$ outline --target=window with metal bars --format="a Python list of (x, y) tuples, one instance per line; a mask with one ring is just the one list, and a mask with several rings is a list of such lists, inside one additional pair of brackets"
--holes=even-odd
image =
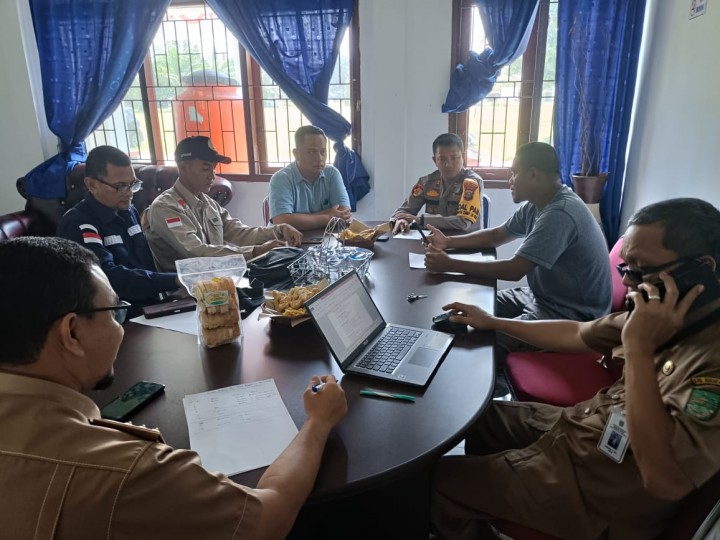
[[(527, 142), (536, 141), (552, 143), (552, 123), (555, 86), (555, 69), (557, 34), (557, 0), (541, 0), (526, 51), (510, 65), (503, 68), (492, 91), (480, 102), (463, 113), (449, 114), (449, 131), (456, 133), (465, 141), (467, 165), (476, 170), (487, 180), (506, 180), (517, 148)], [(453, 51), (453, 66), (466, 60), (468, 49), (480, 53), (485, 49), (487, 43), (479, 11), (473, 0), (453, 0), (453, 43), (457, 45)]]
[[(202, 135), (210, 137), (217, 151), (232, 158), (232, 163), (218, 165), (218, 173), (229, 179), (267, 181), (272, 173), (293, 161), (294, 132), (308, 121), (275, 83), (246, 52), (213, 11), (206, 4), (178, 2), (169, 7), (148, 52), (142, 67), (119, 107), (86, 141), (88, 150), (105, 143), (119, 148), (128, 154), (135, 163), (174, 164), (174, 151), (178, 142), (187, 136)], [(349, 120), (353, 126), (353, 143), (358, 140), (359, 113), (353, 105), (359, 98), (359, 79), (351, 62), (351, 50), (358, 50), (352, 36), (357, 36), (356, 16), (355, 20), (346, 33), (330, 84), (328, 105)], [(332, 162), (335, 153), (329, 140), (327, 161)]]

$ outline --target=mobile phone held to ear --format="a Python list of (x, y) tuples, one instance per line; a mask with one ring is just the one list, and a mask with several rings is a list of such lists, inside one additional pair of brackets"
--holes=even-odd
[[(704, 290), (692, 305), (690, 311), (697, 309), (720, 297), (720, 284), (713, 270), (708, 264), (704, 264), (701, 260), (697, 259), (685, 264), (670, 273), (674, 280), (679, 294), (679, 301), (696, 285), (701, 284), (704, 286)], [(658, 289), (658, 294), (663, 301), (666, 293), (665, 284), (661, 280), (654, 284)], [(631, 313), (635, 306), (631, 299), (627, 299), (626, 304), (628, 311)], [(647, 291), (641, 290), (641, 293), (645, 301), (648, 301)]]
[(101, 409), (101, 416), (106, 419), (118, 421), (122, 422), (128, 420), (131, 416), (164, 391), (165, 385), (158, 383), (145, 381), (140, 381), (134, 385), (121, 395), (112, 401)]

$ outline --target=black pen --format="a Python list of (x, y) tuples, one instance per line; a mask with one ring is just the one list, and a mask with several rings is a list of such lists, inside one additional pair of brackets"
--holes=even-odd
[(428, 239), (419, 223), (415, 222), (413, 224), (418, 231), (422, 238), (422, 240), (424, 244), (428, 244)]

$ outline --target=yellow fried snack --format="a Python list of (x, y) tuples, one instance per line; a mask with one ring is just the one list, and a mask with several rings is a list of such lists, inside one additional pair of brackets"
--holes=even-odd
[(308, 287), (302, 286), (297, 286), (290, 289), (287, 293), (279, 291), (271, 291), (274, 305), (274, 310), (284, 316), (291, 317), (297, 317), (307, 315), (307, 312), (303, 306), (306, 301), (311, 298), (321, 290), (320, 284)]
[(375, 229), (367, 229), (357, 232), (355, 232), (349, 229), (342, 230), (338, 235), (341, 240), (352, 240), (361, 239), (368, 240), (372, 239), (375, 234)]

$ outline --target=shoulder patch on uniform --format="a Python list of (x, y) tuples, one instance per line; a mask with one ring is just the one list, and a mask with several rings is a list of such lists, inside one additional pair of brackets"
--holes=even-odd
[(98, 233), (98, 231), (96, 227), (90, 224), (80, 224), (79, 227), (81, 230), (86, 231), (84, 230), (91, 231), (97, 233)]
[(181, 218), (178, 216), (175, 217), (165, 218), (166, 225), (170, 228), (180, 227), (182, 225)]
[(82, 233), (83, 241), (86, 244), (91, 243), (104, 244), (101, 236), (95, 232), (87, 231), (87, 230)]
[(422, 194), (424, 190), (423, 185), (419, 182), (413, 187), (412, 192), (412, 196), (414, 197), (418, 197)]
[(720, 386), (720, 378), (716, 377), (706, 377), (694, 377), (691, 379), (694, 386)]
[(685, 413), (699, 420), (711, 420), (716, 414), (720, 406), (720, 394), (706, 390), (697, 388), (693, 388), (684, 409)]
[(114, 429), (146, 440), (164, 442), (161, 434), (159, 430), (142, 426), (137, 426), (131, 423), (126, 423), (100, 418), (98, 419), (91, 419), (90, 422), (92, 425)]
[(477, 222), (481, 215), (481, 202), (480, 185), (475, 179), (469, 178), (465, 178), (462, 183), (463, 196), (458, 207), (457, 216), (464, 218), (473, 224)]

